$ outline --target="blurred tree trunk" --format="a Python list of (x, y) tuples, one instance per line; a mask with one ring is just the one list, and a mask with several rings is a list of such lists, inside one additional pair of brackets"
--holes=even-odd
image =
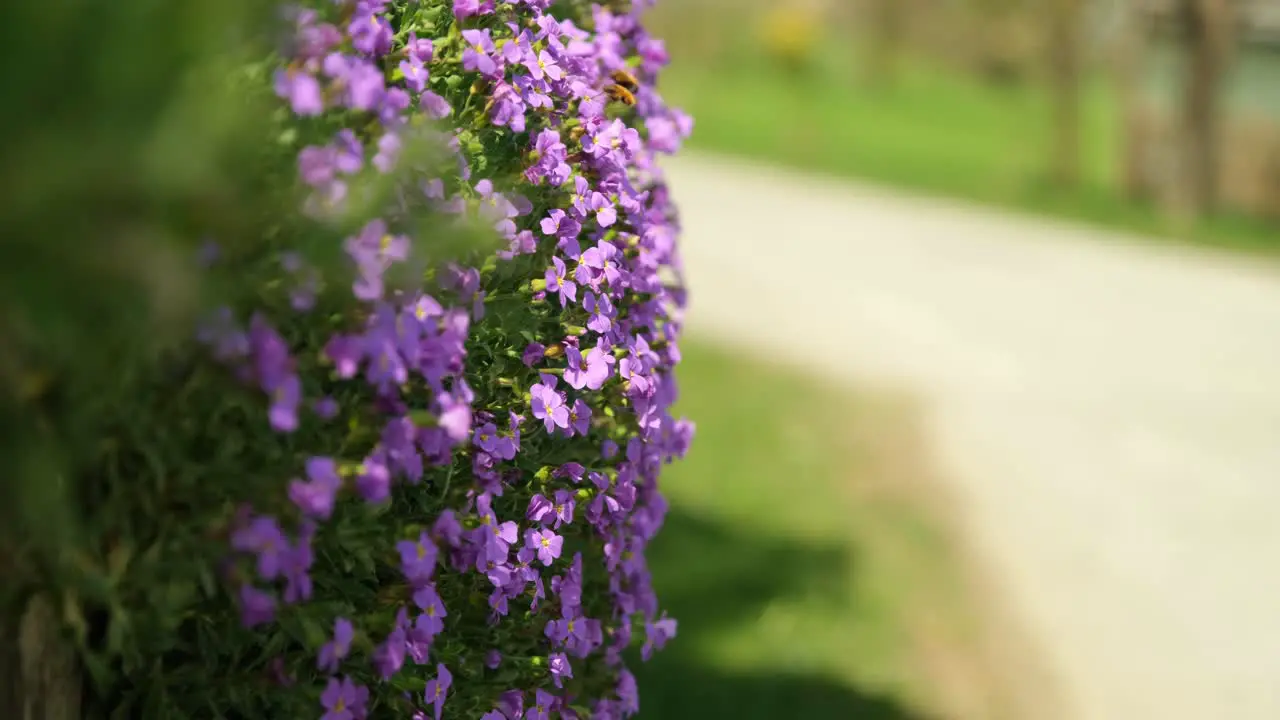
[(1214, 210), (1218, 200), (1221, 126), (1223, 113), (1222, 93), (1232, 38), (1233, 9), (1231, 0), (1179, 0), (1179, 15), (1183, 41), (1187, 56), (1179, 131), (1180, 138), (1179, 171), (1175, 180), (1177, 187), (1174, 211), (1179, 219), (1193, 221)]
[(1128, 0), (1121, 9), (1121, 25), (1114, 53), (1114, 74), (1118, 100), (1121, 144), (1120, 173), (1122, 191), (1128, 200), (1139, 201), (1150, 199), (1155, 181), (1150, 154), (1152, 128), (1149, 121), (1151, 112), (1144, 91), (1150, 36), (1149, 19), (1146, 0)]
[(866, 29), (865, 44), (865, 79), (871, 85), (877, 87), (891, 87), (897, 82), (905, 28), (908, 0), (865, 0), (864, 12), (867, 17), (864, 25)]
[(1053, 130), (1052, 175), (1054, 181), (1060, 185), (1070, 187), (1078, 185), (1080, 178), (1082, 64), (1082, 0), (1050, 0), (1047, 18), (1049, 22), (1048, 42), (1050, 83), (1052, 95)]
[(42, 597), (36, 597), (19, 613), (10, 612), (8, 607), (0, 618), (0, 717), (15, 720), (79, 720), (81, 705), (81, 677), (75, 653), (61, 634), (57, 615), (52, 604)]

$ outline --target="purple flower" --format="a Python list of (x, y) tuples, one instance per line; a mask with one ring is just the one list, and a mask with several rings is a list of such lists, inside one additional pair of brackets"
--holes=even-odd
[(558, 257), (552, 256), (553, 267), (547, 269), (545, 276), (547, 292), (555, 292), (559, 294), (562, 308), (572, 301), (576, 301), (576, 283), (566, 278), (567, 269), (564, 262)]
[(550, 522), (554, 517), (554, 507), (552, 501), (540, 494), (535, 494), (531, 499), (526, 514), (526, 518), (533, 522), (542, 523)]
[(332, 459), (323, 457), (313, 457), (306, 462), (307, 482), (296, 479), (290, 482), (288, 493), (290, 499), (304, 514), (317, 519), (328, 519), (332, 514), (337, 493), (341, 487), (342, 483), (336, 464)]
[(569, 427), (569, 412), (560, 393), (554, 389), (554, 376), (543, 375), (543, 381), (533, 386), (530, 391), (532, 412), (535, 418), (542, 419), (547, 432), (553, 432), (556, 427), (565, 428)]
[(273, 429), (282, 432), (292, 432), (298, 428), (298, 417), (297, 412), (301, 399), (301, 386), (299, 378), (295, 375), (290, 375), (285, 377), (269, 389), (271, 396), (271, 404), (268, 415), (270, 424)]
[(407, 259), (409, 251), (409, 241), (407, 237), (389, 234), (385, 222), (380, 219), (375, 219), (366, 224), (359, 234), (346, 240), (345, 245), (346, 253), (356, 262), (358, 278), (353, 286), (353, 291), (357, 298), (370, 301), (381, 299), (383, 292), (383, 274), (393, 263)]
[(523, 63), (533, 77), (538, 80), (549, 79), (553, 81), (559, 81), (563, 76), (563, 72), (554, 59), (545, 49), (535, 53), (530, 49), (525, 56)]
[(524, 694), (522, 691), (513, 689), (505, 692), (499, 696), (497, 704), (505, 717), (511, 720), (517, 720), (521, 717), (524, 703)]
[(416, 589), (413, 595), (414, 602), (423, 612), (415, 624), (431, 638), (443, 631), (443, 619), (449, 615), (434, 585), (429, 583)]
[(621, 166), (630, 161), (642, 145), (638, 131), (628, 127), (619, 119), (614, 119), (611, 123), (602, 127), (599, 132), (589, 138), (584, 144), (584, 149), (594, 158), (607, 161)]
[(324, 109), (322, 94), (319, 82), (310, 74), (296, 70), (278, 70), (274, 78), (274, 88), (277, 95), (282, 98), (287, 100), (295, 113), (300, 116), (313, 116), (321, 114)]
[(290, 546), (283, 557), (282, 569), (286, 582), (283, 598), (286, 603), (296, 603), (309, 599), (312, 593), (312, 582), (309, 574), (309, 570), (314, 560), (314, 555), (311, 544), (314, 533), (314, 524), (305, 523), (296, 543)]
[(348, 655), (354, 634), (353, 626), (349, 620), (340, 617), (335, 620), (332, 640), (323, 645), (318, 656), (317, 667), (324, 672), (335, 672), (340, 661)]
[(442, 408), (438, 420), (440, 426), (454, 442), (462, 442), (470, 436), (472, 420), (472, 412), (469, 404), (456, 399), (452, 395), (443, 394), (437, 398)]
[(535, 697), (534, 704), (526, 710), (525, 720), (550, 720), (551, 712), (556, 708), (557, 702), (557, 697), (539, 688), (535, 692)]
[(499, 435), (496, 426), (492, 423), (487, 423), (476, 431), (472, 442), (492, 456), (504, 460), (510, 460), (514, 458), (518, 449), (518, 445), (513, 437)]
[(619, 253), (616, 247), (611, 243), (601, 240), (596, 246), (583, 252), (581, 260), (582, 264), (603, 274), (606, 282), (612, 287), (616, 287), (621, 275), (619, 268)]
[(376, 450), (362, 462), (357, 469), (355, 484), (362, 497), (369, 503), (380, 503), (385, 501), (389, 498), (391, 477), (390, 471), (381, 452)]
[(244, 552), (251, 552), (257, 555), (257, 573), (263, 580), (270, 580), (279, 576), (281, 572), (285, 553), (288, 547), (288, 541), (275, 518), (260, 514), (233, 532), (231, 536), (231, 545), (234, 549)]
[(624, 668), (620, 670), (616, 692), (624, 712), (632, 714), (639, 712), (638, 688), (634, 675), (628, 670)]
[(512, 521), (498, 523), (491, 515), (486, 518), (485, 523), (476, 531), (482, 535), (482, 542), (483, 552), (478, 560), (487, 563), (501, 563), (507, 560), (510, 550), (510, 546), (518, 540), (519, 534), (518, 525)]
[(490, 120), (494, 125), (508, 127), (515, 132), (523, 132), (526, 128), (526, 104), (518, 92), (510, 85), (499, 82), (492, 92), (492, 104), (490, 112)]
[(336, 173), (336, 159), (331, 147), (307, 146), (300, 151), (298, 158), (299, 175), (303, 181), (310, 186), (320, 188), (334, 181)]
[(588, 329), (601, 334), (608, 333), (611, 328), (615, 310), (612, 302), (607, 294), (598, 295), (588, 290), (584, 296), (583, 307), (589, 314), (587, 325)]
[(574, 514), (575, 503), (573, 494), (566, 490), (557, 490), (555, 494), (554, 502), (552, 506), (552, 511), (554, 515), (554, 520), (553, 527), (558, 529), (563, 524), (568, 524), (572, 523)]
[(387, 132), (378, 140), (378, 151), (371, 162), (382, 173), (389, 173), (394, 167), (402, 145), (400, 138), (395, 133)]
[(587, 625), (584, 618), (580, 617), (566, 616), (559, 619), (550, 621), (545, 628), (545, 635), (557, 646), (563, 646), (585, 642), (588, 638)]
[(390, 51), (392, 41), (392, 28), (385, 18), (378, 15), (377, 10), (370, 8), (368, 2), (361, 2), (348, 28), (348, 32), (352, 40), (353, 45), (358, 51), (372, 55), (383, 55)]
[(484, 663), (487, 668), (492, 669), (497, 669), (502, 661), (502, 655), (497, 649), (491, 649), (484, 655)]
[(392, 128), (400, 126), (404, 121), (402, 114), (412, 103), (409, 93), (398, 87), (387, 88), (378, 101), (377, 106), (378, 119), (385, 127)]
[(441, 662), (437, 664), (437, 676), (427, 682), (424, 695), (424, 701), (433, 705), (435, 720), (440, 720), (442, 710), (447, 694), (452, 682), (452, 677), (449, 671)]
[(269, 622), (274, 619), (277, 602), (274, 596), (267, 592), (246, 583), (240, 587), (240, 599), (242, 624), (246, 627), (251, 627)]
[(600, 192), (593, 192), (590, 197), (589, 206), (590, 210), (596, 214), (597, 223), (600, 227), (605, 228), (612, 226), (617, 220), (617, 211), (612, 201)]
[(402, 571), (411, 583), (417, 584), (429, 581), (433, 575), (438, 555), (437, 547), (427, 531), (423, 531), (417, 541), (405, 540), (397, 542), (397, 549), (400, 555)]
[(497, 66), (490, 54), (494, 52), (494, 47), (489, 30), (463, 30), (462, 35), (466, 45), (462, 57), (463, 69), (469, 71), (477, 71), (484, 75), (492, 75), (496, 72)]
[(401, 670), (403, 665), (407, 648), (406, 630), (403, 626), (397, 625), (382, 644), (376, 647), (373, 653), (373, 662), (380, 676), (385, 680), (389, 679)]
[(543, 234), (555, 236), (562, 240), (576, 239), (581, 231), (581, 224), (573, 218), (567, 216), (565, 211), (557, 208), (550, 211), (547, 217), (539, 223)]
[(360, 338), (338, 335), (333, 335), (326, 344), (323, 352), (325, 357), (332, 362), (339, 377), (346, 378), (352, 378), (358, 371), (359, 365), (365, 354), (365, 346)]
[(453, 11), (456, 18), (460, 20), (479, 14), (481, 7), (481, 0), (453, 0)]
[(451, 115), (452, 109), (447, 100), (441, 96), (431, 91), (425, 91), (421, 94), (420, 101), (420, 106), (432, 119), (442, 119)]
[(431, 535), (438, 542), (443, 541), (451, 547), (456, 547), (461, 543), (462, 528), (453, 512), (447, 509), (438, 516), (431, 529)]
[(345, 105), (354, 110), (369, 111), (374, 110), (386, 91), (384, 74), (380, 68), (368, 60), (360, 57), (343, 56), (335, 53), (326, 57), (324, 64), (324, 72), (334, 79), (345, 90), (342, 100)]
[(400, 62), (399, 68), (404, 78), (405, 85), (415, 92), (421, 93), (425, 90), (427, 82), (429, 78), (429, 74), (422, 61), (411, 55), (409, 59)]
[(548, 666), (554, 683), (557, 688), (563, 688), (563, 680), (573, 678), (572, 670), (567, 657), (564, 653), (552, 653), (548, 659)]
[(590, 407), (579, 397), (569, 409), (569, 415), (570, 429), (575, 432), (581, 435), (585, 435), (589, 432), (592, 413)]
[(564, 373), (565, 380), (572, 387), (579, 390), (585, 388), (598, 391), (612, 374), (612, 367), (616, 361), (613, 355), (598, 345), (590, 350), (585, 357), (580, 352), (577, 348), (566, 348), (566, 358), (568, 365)]
[(321, 697), (321, 702), (326, 711), (321, 720), (353, 720), (364, 717), (365, 710), (368, 694), (367, 688), (356, 684), (347, 676), (340, 680), (336, 677), (330, 679)]
[(418, 38), (416, 33), (410, 33), (410, 38), (406, 45), (406, 50), (411, 58), (421, 63), (428, 63), (433, 59), (434, 53), (434, 48), (433, 41), (428, 38)]
[(654, 650), (661, 650), (670, 638), (676, 637), (677, 621), (664, 615), (656, 621), (647, 620), (645, 625), (646, 629), (646, 639), (641, 651), (643, 660), (649, 660)]
[(531, 529), (526, 531), (525, 540), (526, 547), (535, 552), (538, 560), (545, 566), (550, 566), (554, 560), (560, 556), (563, 545), (563, 538), (550, 530), (535, 530)]

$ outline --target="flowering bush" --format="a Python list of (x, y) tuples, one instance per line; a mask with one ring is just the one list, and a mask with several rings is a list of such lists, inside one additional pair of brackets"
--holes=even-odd
[[(653, 86), (667, 55), (637, 20), (646, 3), (527, 0), (318, 0), (289, 10), (283, 54), (244, 73), (246, 96), (268, 82), (280, 103), (272, 154), (294, 155), (305, 223), (280, 222), (262, 237), (217, 237), (200, 256), (209, 281), (250, 287), (203, 320), (198, 348), (172, 347), (159, 374), (120, 380), (132, 395), (127, 412), (105, 411), (92, 434), (102, 442), (84, 484), (106, 568), (62, 601), (96, 683), (90, 705), (138, 717), (444, 717), (475, 718), (626, 717), (638, 711), (637, 688), (623, 661), (635, 645), (645, 660), (676, 632), (651, 588), (643, 554), (667, 509), (657, 486), (661, 466), (686, 452), (693, 426), (670, 416), (684, 292), (679, 286), (676, 218), (654, 154), (676, 152), (692, 122), (663, 103)], [(326, 261), (324, 243), (342, 235), (343, 264)], [(460, 245), (442, 241), (460, 232), (472, 239)]]

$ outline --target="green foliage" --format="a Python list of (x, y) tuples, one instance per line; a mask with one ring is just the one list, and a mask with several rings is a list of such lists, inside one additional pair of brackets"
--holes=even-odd
[[(594, 649), (628, 646), (633, 622), (660, 646), (671, 630), (659, 630), (641, 552), (662, 519), (657, 470), (687, 443), (690, 430), (667, 416), (678, 326), (665, 309), (679, 299), (655, 278), (671, 252), (650, 246), (664, 221), (624, 217), (610, 230), (590, 219), (591, 244), (614, 244), (634, 286), (592, 277), (590, 287), (617, 303), (614, 334), (589, 330), (591, 308), (547, 299), (539, 284), (558, 251), (553, 240), (506, 260), (496, 257), (492, 222), (476, 223), (413, 194), (423, 177), (442, 177), (445, 196), (472, 210), (503, 197), (527, 199), (516, 225), (530, 231), (554, 208), (571, 208), (571, 183), (530, 182), (524, 175), (538, 129), (570, 129), (563, 114), (531, 114), (528, 131), (493, 123), (491, 87), (460, 62), (465, 45), (448, 2), (394, 2), (381, 17), (393, 30), (394, 50), (377, 61), (390, 87), (405, 80), (397, 65), (412, 34), (436, 40), (429, 88), (454, 110), (443, 127), (457, 139), (457, 151), (441, 153), (439, 130), (414, 103), (403, 124), (334, 98), (347, 90), (336, 80), (326, 90), (326, 112), (298, 117), (276, 95), (276, 72), (319, 72), (275, 51), (293, 31), (256, 2), (20, 4), (0, 10), (0, 73), (10, 91), (0, 125), (7, 143), (0, 171), (3, 240), (0, 251), (0, 435), (10, 467), (0, 506), (0, 559), (6, 563), (5, 612), (16, 612), (34, 594), (53, 598), (90, 678), (84, 709), (91, 718), (302, 717), (320, 713), (320, 692), (341, 675), (367, 688), (370, 717), (408, 715), (443, 664), (453, 675), (446, 716), (479, 717), (506, 691), (554, 691), (559, 710), (609, 717), (623, 669), (602, 651), (575, 657), (565, 691), (552, 690), (548, 623), (563, 618), (595, 623)], [(552, 568), (532, 571), (539, 581), (514, 593), (500, 619), (491, 608), (495, 582), (473, 566), (482, 527), (514, 519), (522, 532), (551, 524), (524, 520), (534, 495), (574, 497), (580, 519), (557, 530), (565, 543)], [(546, 376), (564, 377), (566, 352), (605, 346), (612, 375), (600, 386), (557, 395), (591, 415), (590, 430), (554, 429), (531, 416), (516, 437), (519, 453), (503, 461), (470, 442), (486, 420), (509, 438), (508, 417), (525, 417)], [(379, 654), (422, 606), (423, 582), (407, 575), (396, 545), (429, 531), (442, 556), (431, 587), (448, 611), (446, 628), (404, 672), (380, 672)], [(318, 189), (298, 182), (300, 153), (326, 146), (345, 128), (370, 151), (393, 133), (402, 146), (393, 172), (368, 159), (347, 177), (342, 208), (318, 212)], [(387, 268), (385, 299), (352, 298), (351, 244), (385, 218), (388, 228), (374, 244), (410, 240), (413, 260)], [(404, 350), (363, 358), (360, 372), (345, 373), (333, 348), (338, 340), (405, 342), (406, 323), (422, 334), (423, 358), (407, 377), (384, 383), (374, 376)], [(334, 460), (342, 485), (332, 514), (318, 523), (289, 491), (318, 460)], [(336, 618), (350, 619), (356, 629), (340, 673), (317, 667), (317, 655), (332, 639)], [(286, 547), (230, 552), (254, 517), (278, 522)], [(466, 21), (512, 43), (504, 20), (530, 12), (504, 2), (496, 15)], [(588, 160), (577, 138), (575, 171), (616, 181), (630, 169)], [(422, 478), (397, 464), (392, 435), (408, 427)], [(287, 392), (273, 374), (299, 383), (295, 428), (276, 416)], [(256, 587), (277, 606), (271, 618), (251, 618), (241, 593)], [(357, 7), (313, 2), (321, 18), (343, 29)], [(441, 301), (439, 315), (399, 308), (421, 292)], [(556, 5), (585, 28), (597, 20), (584, 2)], [(22, 71), (26, 58), (48, 55), (51, 75)], [(439, 528), (447, 510), (457, 514), (465, 540)], [(372, 486), (380, 470), (397, 476), (384, 500)], [(468, 405), (465, 432), (458, 436), (446, 414)], [(297, 293), (315, 280), (314, 306), (300, 310)], [(263, 567), (275, 549), (286, 555), (284, 573)], [(531, 362), (522, 351), (534, 341), (550, 348)], [(645, 116), (668, 118), (654, 93)], [(623, 33), (631, 54), (642, 40), (637, 28)], [(197, 343), (219, 317), (233, 324)], [(382, 312), (399, 313), (390, 330), (376, 323)], [(565, 84), (554, 101), (577, 110)], [(573, 462), (596, 480), (565, 476)], [(604, 185), (615, 205), (629, 190)], [(633, 362), (625, 379), (613, 369), (619, 359)], [(583, 589), (577, 605), (565, 595), (576, 581)], [(219, 358), (223, 340), (245, 347)], [(489, 667), (487, 650), (501, 651), (501, 665)], [(208, 248), (218, 249), (212, 265), (198, 261)], [(336, 418), (311, 408), (332, 401)], [(284, 354), (269, 368), (275, 338)], [(650, 200), (654, 218), (671, 214)], [(601, 455), (606, 440), (624, 450)], [(611, 107), (607, 118), (636, 115)], [(478, 190), (484, 178), (499, 194)]]

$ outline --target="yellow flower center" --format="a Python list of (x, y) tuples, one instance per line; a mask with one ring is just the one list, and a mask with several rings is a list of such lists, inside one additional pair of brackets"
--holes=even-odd
[(541, 543), (544, 548), (549, 548), (551, 543), (549, 538), (542, 538)]
[(416, 555), (419, 560), (424, 559), (426, 554), (426, 548), (420, 543), (416, 545)]

